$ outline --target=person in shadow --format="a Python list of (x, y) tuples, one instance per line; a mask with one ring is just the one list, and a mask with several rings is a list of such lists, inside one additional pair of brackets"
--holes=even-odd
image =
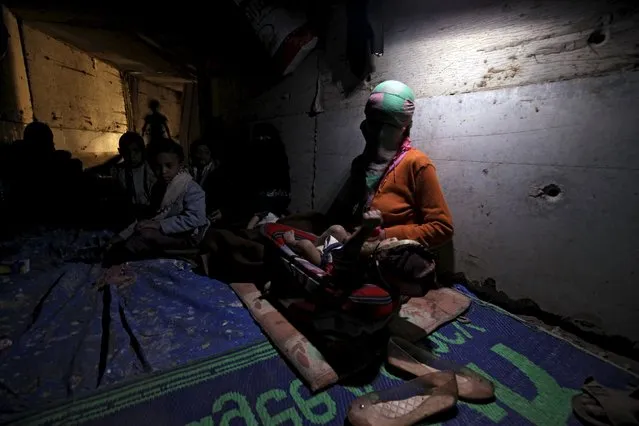
[(290, 202), (290, 192), (291, 188), (288, 159), (284, 145), (276, 128), (271, 123), (260, 123), (254, 127), (252, 141), (250, 145), (250, 159), (252, 175), (252, 180), (249, 184), (248, 211), (250, 218), (246, 228), (251, 229), (259, 224), (276, 221), (286, 213)]
[(215, 222), (223, 216), (222, 211), (225, 205), (226, 195), (227, 191), (223, 176), (223, 165), (222, 167), (220, 156), (214, 154), (215, 151), (212, 143), (207, 139), (202, 138), (195, 141), (191, 144), (190, 155), (191, 153), (191, 171), (195, 181), (202, 187), (206, 195), (206, 207), (207, 215), (212, 222)]
[(286, 213), (290, 200), (290, 183), (288, 158), (283, 144), (275, 127), (269, 123), (261, 123), (254, 126), (252, 136), (247, 144), (236, 143), (229, 148), (231, 149), (222, 165), (224, 169), (225, 193), (218, 208), (209, 215), (216, 228), (224, 228), (236, 230), (252, 229), (265, 222), (273, 222)]
[(52, 130), (46, 123), (35, 121), (26, 126), (22, 141), (17, 141), (15, 176), (14, 200), (19, 220), (27, 224), (56, 225), (74, 225), (82, 218), (81, 203), (82, 181), (82, 161), (72, 158), (71, 152), (55, 149), (54, 138)]
[(257, 228), (260, 222), (274, 221), (286, 212), (290, 201), (290, 183), (288, 158), (283, 144), (275, 127), (271, 124), (258, 124), (253, 129), (253, 138), (248, 138), (248, 143), (241, 143), (241, 128), (229, 133), (239, 140), (234, 143), (224, 145), (229, 151), (224, 152), (220, 170), (223, 193), (218, 210), (214, 210), (209, 217), (213, 221), (202, 243), (201, 249), (208, 252), (208, 265), (213, 277), (224, 280), (261, 280), (265, 277), (263, 237)]
[(146, 115), (141, 133), (143, 137), (148, 136), (149, 143), (151, 142), (165, 138), (172, 139), (168, 125), (168, 120), (166, 116), (160, 113), (160, 104), (158, 100), (152, 99), (148, 105), (150, 113)]
[(152, 169), (147, 162), (145, 156), (145, 147), (143, 138), (138, 134), (134, 132), (126, 132), (119, 138), (119, 153), (122, 158), (122, 162), (118, 163), (112, 168), (110, 173), (116, 184), (119, 191), (121, 203), (119, 204), (128, 212), (129, 220), (139, 219), (150, 215), (151, 193), (153, 187), (156, 182), (156, 178)]

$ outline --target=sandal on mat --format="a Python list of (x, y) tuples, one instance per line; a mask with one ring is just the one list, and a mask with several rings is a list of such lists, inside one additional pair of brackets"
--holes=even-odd
[(457, 388), (453, 372), (438, 372), (425, 375), (399, 385), (393, 388), (378, 392), (372, 392), (356, 399), (349, 405), (348, 418), (353, 426), (406, 426), (414, 424), (432, 415), (446, 411), (454, 407), (457, 401)]
[(608, 388), (603, 386), (590, 377), (585, 382), (582, 388), (583, 393), (573, 397), (572, 402), (573, 409), (577, 417), (583, 422), (588, 425), (599, 426), (607, 426), (611, 425), (616, 426), (639, 425), (639, 390), (628, 392)]
[(482, 376), (469, 369), (441, 359), (432, 354), (424, 349), (420, 348), (401, 338), (394, 337), (389, 340), (387, 356), (389, 364), (397, 368), (417, 376), (421, 376), (427, 374), (443, 370), (454, 371), (458, 389), (459, 399), (467, 401), (485, 401), (494, 398), (494, 387), (493, 383)]

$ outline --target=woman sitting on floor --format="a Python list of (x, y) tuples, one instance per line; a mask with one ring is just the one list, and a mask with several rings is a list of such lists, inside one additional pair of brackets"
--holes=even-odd
[(414, 93), (409, 87), (399, 81), (386, 81), (375, 88), (370, 96), (365, 109), (366, 117), (360, 127), (366, 142), (365, 152), (353, 161), (350, 179), (329, 215), (332, 223), (339, 223), (352, 228), (366, 211), (373, 209), (381, 211), (383, 220), (383, 229), (373, 239), (380, 240), (395, 238), (402, 240), (413, 240), (431, 248), (439, 246), (451, 240), (453, 233), (452, 217), (442, 192), (433, 163), (427, 155), (411, 146), (410, 133), (414, 111)]
[(206, 217), (204, 192), (184, 167), (184, 152), (180, 145), (169, 139), (161, 139), (152, 144), (149, 152), (152, 166), (158, 180), (153, 188), (151, 201), (157, 212), (151, 219), (134, 222), (112, 240), (105, 259), (106, 264), (116, 264), (131, 260), (160, 256), (166, 250), (177, 250), (197, 247), (208, 227), (209, 223)]

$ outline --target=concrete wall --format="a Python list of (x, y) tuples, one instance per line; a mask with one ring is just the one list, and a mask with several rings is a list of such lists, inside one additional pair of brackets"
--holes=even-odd
[(23, 54), (23, 50), (18, 23), (14, 15), (10, 13), (8, 9), (0, 6), (1, 16), (2, 21), (6, 27), (9, 35), (9, 42), (7, 54), (0, 63), (0, 142), (9, 142), (21, 138), (24, 126), (33, 120), (33, 114), (25, 64)]
[[(639, 146), (636, 142), (639, 131), (639, 73), (631, 72), (639, 66), (639, 14), (631, 2), (581, 1), (579, 8), (569, 1), (475, 1), (470, 9), (467, 1), (452, 0), (441, 4), (409, 0), (384, 5), (386, 48), (369, 85), (363, 85), (346, 100), (339, 89), (347, 79), (344, 65), (339, 63), (344, 16), (338, 9), (333, 26), (334, 38), (326, 52), (307, 59), (292, 76), (248, 104), (241, 113), (250, 120), (271, 120), (281, 129), (292, 164), (294, 210), (325, 209), (343, 182), (351, 159), (361, 152), (364, 144), (358, 129), (366, 97), (375, 83), (391, 78), (404, 81), (414, 88), (418, 98), (413, 135), (415, 144), (433, 158), (456, 223), (455, 249), (457, 269), (477, 280), (492, 278), (512, 297), (531, 297), (545, 310), (586, 320), (610, 332), (639, 340), (639, 311), (636, 286), (639, 225)], [(322, 86), (323, 115), (308, 118), (318, 76)], [(557, 197), (546, 196), (541, 189), (554, 183), (561, 190)], [(593, 43), (597, 29), (607, 37), (602, 44)]]

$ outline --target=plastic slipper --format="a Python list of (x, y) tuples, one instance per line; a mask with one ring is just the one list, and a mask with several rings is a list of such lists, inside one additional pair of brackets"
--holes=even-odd
[(441, 359), (427, 351), (412, 344), (406, 340), (396, 337), (389, 339), (387, 356), (389, 364), (393, 366), (416, 376), (420, 376), (439, 371), (453, 371), (455, 375), (460, 399), (467, 401), (482, 401), (489, 400), (494, 398), (494, 387), (493, 383), (482, 376), (469, 369)]
[(438, 372), (422, 376), (393, 388), (378, 392), (372, 392), (354, 400), (350, 405), (348, 413), (348, 419), (353, 426), (404, 426), (414, 424), (426, 418), (448, 410), (455, 406), (457, 399), (457, 387), (453, 372)]
[(635, 390), (629, 393), (619, 390), (611, 389), (601, 385), (590, 376), (585, 382), (582, 388), (583, 393), (572, 398), (573, 409), (578, 418), (587, 425), (600, 426), (618, 426), (639, 425), (639, 391)]

